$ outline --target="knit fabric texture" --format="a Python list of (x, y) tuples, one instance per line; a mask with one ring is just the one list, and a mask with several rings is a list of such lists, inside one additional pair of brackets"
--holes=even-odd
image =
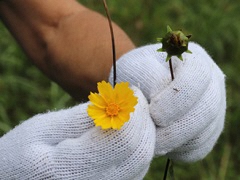
[[(131, 51), (120, 58), (117, 62), (117, 82), (127, 81), (140, 88), (150, 104), (150, 113), (156, 126), (157, 131), (156, 140), (155, 155), (166, 155), (171, 159), (189, 162), (198, 160), (203, 158), (211, 151), (223, 129), (226, 109), (225, 76), (216, 64), (204, 49), (196, 43), (190, 42), (188, 48), (193, 54), (186, 53), (182, 53), (183, 61), (181, 61), (176, 57), (172, 56), (173, 69), (175, 78), (172, 82), (169, 66), (169, 63), (165, 61), (167, 56), (166, 52), (157, 52), (157, 49), (161, 48), (162, 44), (147, 45)], [(113, 69), (111, 71), (109, 81), (112, 82)]]
[(144, 178), (154, 154), (155, 140), (156, 133), (154, 124), (149, 114), (149, 110), (147, 101), (139, 89), (133, 88), (136, 96), (138, 97), (138, 103), (135, 108), (135, 112), (131, 114), (130, 120), (123, 126), (121, 130), (103, 130), (99, 127), (95, 127), (92, 120), (88, 116), (86, 111), (88, 103), (82, 104), (69, 109), (37, 115), (23, 123), (8, 133), (0, 139), (0, 180), (35, 180), (50, 179), (54, 180), (59, 179), (68, 180), (72, 179), (87, 180), (132, 180), (134, 179), (139, 180)]

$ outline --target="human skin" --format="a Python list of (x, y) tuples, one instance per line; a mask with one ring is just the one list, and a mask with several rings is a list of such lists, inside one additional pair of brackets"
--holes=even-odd
[[(85, 7), (74, 0), (9, 0), (5, 1), (0, 1), (0, 17), (1, 19), (20, 45), (27, 56), (38, 68), (52, 80), (56, 82), (76, 100), (85, 100), (91, 91), (96, 91), (97, 82), (104, 80), (108, 80), (109, 73), (112, 66), (112, 50), (110, 32), (107, 19), (104, 16)], [(117, 59), (122, 55), (135, 47), (133, 43), (122, 29), (114, 23), (113, 26), (115, 36), (116, 52)]]

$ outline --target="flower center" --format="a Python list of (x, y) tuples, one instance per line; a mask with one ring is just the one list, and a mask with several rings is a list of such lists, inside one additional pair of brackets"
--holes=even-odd
[(108, 116), (114, 116), (118, 115), (118, 113), (120, 109), (118, 104), (114, 103), (109, 103), (107, 107), (106, 108), (106, 112)]

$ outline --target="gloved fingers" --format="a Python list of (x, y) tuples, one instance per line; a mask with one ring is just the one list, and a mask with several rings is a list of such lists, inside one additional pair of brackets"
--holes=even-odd
[[(181, 146), (185, 143), (199, 134), (213, 122), (220, 113), (219, 111), (222, 110), (222, 106), (224, 105), (226, 100), (225, 96), (224, 81), (223, 77), (219, 76), (218, 78), (213, 78), (209, 86), (203, 95), (193, 107), (184, 116), (180, 118), (171, 125), (166, 127), (158, 127), (157, 130), (156, 148), (155, 151), (156, 154), (163, 155)], [(218, 80), (222, 79), (223, 81)], [(225, 110), (222, 111), (225, 113)]]
[(222, 93), (221, 96), (222, 97), (221, 101), (221, 105), (218, 111), (218, 115), (217, 116), (210, 125), (206, 127), (207, 128), (194, 138), (185, 143), (181, 146), (168, 153), (167, 156), (172, 159), (182, 161), (190, 162), (202, 159), (211, 151), (222, 131), (224, 126), (224, 122), (226, 109), (226, 98), (225, 100), (226, 94), (224, 84), (220, 85), (222, 89), (220, 92)]
[[(109, 172), (106, 179), (110, 179), (115, 180), (115, 179), (130, 180), (136, 179), (137, 180), (141, 179), (145, 176), (150, 165), (150, 163), (153, 157), (155, 146), (155, 140), (151, 138), (155, 137), (156, 133), (154, 125), (152, 121), (152, 120), (142, 117), (140, 117), (144, 120), (145, 118), (145, 121), (142, 125), (144, 126), (145, 132), (140, 132), (139, 135), (138, 136), (143, 136), (139, 142), (138, 146), (132, 151), (122, 163), (120, 166), (116, 167), (115, 171), (113, 171)], [(140, 133), (144, 133), (142, 135)], [(118, 177), (120, 178), (115, 178)]]
[[(178, 161), (189, 162), (193, 162), (204, 158), (213, 148), (216, 142), (220, 135), (223, 128), (221, 125), (217, 130), (216, 128), (216, 132), (214, 132), (212, 136), (211, 135), (208, 139), (204, 139), (207, 140), (203, 143), (205, 144), (196, 144), (199, 143), (197, 140), (194, 140), (190, 141), (186, 144), (186, 147), (184, 147), (185, 145), (184, 146), (183, 144), (183, 148), (176, 149), (176, 152), (174, 149), (174, 151), (167, 154), (167, 156), (171, 159)], [(196, 143), (195, 147), (194, 149), (192, 145), (190, 148), (188, 143)], [(200, 136), (199, 138), (201, 138)], [(189, 147), (189, 149), (187, 148)], [(197, 146), (199, 147), (196, 147)], [(185, 149), (185, 152), (184, 150)]]
[[(67, 139), (61, 142), (57, 145), (53, 154), (53, 159), (58, 163), (54, 166), (59, 177), (77, 177), (80, 179), (133, 179), (133, 177), (138, 175), (140, 169), (148, 167), (153, 156), (155, 144), (155, 127), (150, 117), (148, 110), (148, 104), (145, 98), (139, 90), (134, 92), (138, 99), (138, 103), (135, 108), (135, 110), (131, 115), (130, 120), (119, 130), (102, 130), (98, 127), (91, 128), (80, 136), (79, 138)], [(68, 172), (61, 170), (63, 169), (68, 169)]]
[[(183, 63), (175, 57), (171, 58), (174, 63), (174, 71), (175, 79), (162, 91), (156, 91), (155, 96), (152, 97), (150, 105), (150, 113), (155, 122), (159, 126), (168, 126), (181, 117), (190, 109), (194, 106), (204, 93), (207, 89), (211, 80), (212, 76), (217, 76), (213, 74), (213, 72), (216, 66), (211, 58), (202, 47), (194, 43), (189, 43), (189, 48), (192, 52), (192, 54), (186, 53), (182, 53), (183, 59)], [(161, 63), (165, 63), (167, 62), (159, 61)]]
[[(151, 122), (145, 121), (147, 122), (142, 125), (147, 127), (143, 128), (147, 131), (143, 133), (143, 137), (141, 139), (138, 144), (129, 155), (124, 159), (120, 165), (115, 167), (115, 169), (110, 169), (108, 170), (110, 171), (105, 173), (105, 178), (102, 179), (116, 180), (115, 179), (127, 180), (131, 180), (135, 179), (138, 180), (143, 179), (144, 175), (145, 176), (150, 165), (150, 163), (153, 157), (155, 145), (155, 140), (151, 139), (156, 136), (155, 135), (155, 128), (153, 127), (153, 123)], [(139, 136), (142, 136), (142, 135), (139, 134)]]
[(75, 138), (80, 136), (89, 129), (95, 126), (93, 122), (90, 118), (87, 113), (87, 107), (89, 103), (84, 103), (71, 108), (57, 111), (53, 112), (49, 112), (44, 114), (39, 114), (31, 118), (25, 122), (21, 125), (20, 126), (24, 127), (24, 130), (26, 133), (36, 135), (35, 140), (40, 139), (38, 140), (43, 141), (51, 144), (55, 144), (65, 139), (70, 138)]
[[(159, 45), (151, 45), (147, 46), (144, 46), (133, 50), (120, 57), (117, 63), (117, 82), (127, 81), (132, 85), (140, 88), (147, 99), (150, 100), (151, 95), (156, 92), (162, 91), (170, 82), (170, 76), (168, 68), (167, 68), (158, 62), (158, 58), (163, 58), (161, 53), (157, 52)], [(112, 83), (113, 75), (113, 68), (110, 73), (109, 82)]]
[(195, 138), (190, 140), (186, 143), (181, 146), (182, 147), (177, 148), (171, 152), (167, 153), (167, 156), (171, 159), (179, 161), (192, 162), (202, 159), (211, 151), (222, 131), (224, 126), (224, 122), (226, 105), (227, 104), (223, 105), (219, 111), (220, 113), (214, 121), (201, 133), (196, 137)]

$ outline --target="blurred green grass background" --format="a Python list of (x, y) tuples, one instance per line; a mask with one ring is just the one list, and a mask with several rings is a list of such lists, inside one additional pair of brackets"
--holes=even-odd
[[(224, 132), (218, 142), (214, 149), (204, 160), (191, 164), (175, 162), (174, 170), (175, 172), (175, 179), (202, 179), (206, 180), (225, 179), (240, 179), (240, 143), (238, 143), (240, 136), (239, 130), (240, 126), (240, 77), (239, 79), (240, 65), (238, 59), (240, 55), (240, 2), (235, 0), (201, 0), (197, 1), (185, 0), (174, 0), (170, 1), (164, 0), (147, 0), (113, 1), (107, 1), (113, 20), (125, 30), (137, 46), (156, 42), (156, 37), (161, 37), (165, 34), (167, 25), (169, 25), (174, 29), (181, 29), (187, 34), (193, 34), (191, 40), (200, 44), (206, 49), (216, 62), (226, 74), (227, 98), (227, 103), (228, 107)], [(1, 22), (0, 23), (0, 136), (7, 132), (22, 121), (34, 115), (35, 114), (58, 109), (75, 105), (77, 103), (59, 87), (48, 79), (34, 66), (29, 62), (20, 48)], [(145, 180), (153, 180), (162, 179), (166, 161), (166, 157), (159, 157), (154, 159)], [(101, 1), (91, 0), (80, 0), (80, 2), (91, 8), (105, 15)]]

